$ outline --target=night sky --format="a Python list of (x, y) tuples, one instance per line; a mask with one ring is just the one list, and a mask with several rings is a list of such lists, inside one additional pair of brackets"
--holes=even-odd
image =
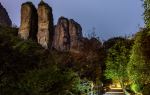
[[(96, 34), (103, 40), (116, 36), (121, 36), (130, 35), (135, 33), (139, 30), (139, 26), (144, 26), (143, 17), (143, 9), (141, 0), (43, 0), (46, 2), (53, 8), (53, 12), (55, 24), (60, 16), (64, 16), (65, 17), (74, 19), (76, 21), (82, 26), (84, 35), (88, 34), (94, 30), (95, 30)], [(17, 25), (18, 27), (20, 24), (20, 12), (21, 4), (27, 1), (31, 1), (37, 6), (40, 1), (41, 0), (0, 0), (0, 1), (2, 4), (7, 10), (13, 23)]]

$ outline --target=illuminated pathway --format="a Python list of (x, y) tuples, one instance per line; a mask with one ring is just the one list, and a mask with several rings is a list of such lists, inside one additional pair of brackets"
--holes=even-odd
[(112, 89), (104, 94), (105, 95), (124, 95), (123, 90), (120, 88), (110, 88)]

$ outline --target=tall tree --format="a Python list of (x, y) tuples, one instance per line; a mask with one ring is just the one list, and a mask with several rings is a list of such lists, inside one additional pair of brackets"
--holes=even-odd
[(117, 41), (116, 44), (109, 49), (108, 54), (106, 60), (106, 69), (105, 74), (106, 78), (111, 79), (114, 81), (116, 81), (120, 83), (123, 89), (125, 89), (125, 84), (128, 80), (127, 73), (127, 65), (129, 61), (129, 57), (131, 45), (132, 45), (130, 40), (119, 40), (121, 41)]
[(144, 16), (145, 24), (147, 28), (150, 28), (150, 0), (144, 0), (144, 7), (145, 11), (144, 12)]
[[(135, 39), (135, 40), (132, 50), (130, 58), (130, 61), (128, 65), (128, 70), (129, 78), (132, 84), (136, 84), (141, 87), (139, 92), (140, 92), (144, 93), (144, 95), (148, 95), (150, 94), (145, 94), (145, 91), (146, 93), (150, 93), (147, 88), (149, 88), (150, 86), (150, 72), (149, 67), (150, 69), (150, 41), (149, 43), (150, 39), (150, 0), (143, 0), (144, 4), (144, 10), (145, 8), (144, 15), (145, 25), (146, 27), (136, 34)], [(137, 92), (139, 91), (134, 91)]]
[(135, 36), (135, 41), (132, 49), (132, 53), (130, 59), (130, 61), (128, 65), (128, 69), (130, 81), (134, 84), (137, 84), (142, 86), (143, 88), (144, 86), (149, 84), (150, 86), (150, 69), (149, 71), (150, 65), (150, 42), (149, 42), (150, 40), (149, 29), (143, 29), (141, 32), (137, 33), (136, 38)]

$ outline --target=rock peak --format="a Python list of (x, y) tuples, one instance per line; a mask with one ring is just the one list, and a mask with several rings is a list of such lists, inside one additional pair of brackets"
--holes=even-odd
[(50, 49), (52, 45), (53, 37), (53, 30), (54, 32), (53, 27), (54, 29), (53, 21), (53, 17), (52, 8), (46, 3), (42, 1), (41, 1), (38, 6), (38, 35), (37, 33), (38, 43), (40, 44), (46, 49)]
[(62, 51), (68, 51), (79, 50), (80, 44), (81, 44), (80, 41), (82, 38), (82, 29), (80, 25), (72, 19), (70, 19), (70, 20), (62, 16), (59, 19), (55, 28), (54, 37), (53, 47), (57, 50)]
[(37, 40), (36, 36), (37, 32), (37, 25), (38, 21), (37, 17), (38, 19), (37, 15), (37, 11), (35, 7), (32, 3), (33, 2), (25, 2), (27, 3), (23, 3), (21, 7), (21, 23), (19, 31), (19, 33), (18, 33), (21, 38), (25, 40), (30, 39)]
[(0, 24), (4, 26), (12, 26), (12, 22), (6, 10), (0, 2)]
[(69, 51), (70, 47), (70, 42), (69, 27), (69, 20), (66, 18), (61, 16), (59, 19), (55, 28), (54, 35), (53, 48), (57, 49), (55, 50), (64, 51)]
[(25, 5), (33, 5), (33, 3), (29, 1), (28, 1), (24, 3), (23, 2), (22, 6)]
[(48, 6), (50, 5), (46, 3), (42, 0), (41, 0), (39, 4), (37, 5), (40, 6), (44, 6), (49, 9), (52, 10), (51, 6)]
[(51, 49), (51, 48), (55, 49), (59, 51), (66, 52), (78, 52), (82, 50), (83, 48), (83, 38), (81, 25), (74, 20), (73, 19), (69, 19), (63, 16), (61, 16), (58, 20), (57, 25), (54, 26), (53, 21), (53, 16), (52, 9), (48, 4), (43, 1), (41, 1), (38, 5), (38, 9), (36, 9), (32, 3), (33, 2), (27, 2), (22, 4), (21, 15), (21, 24), (18, 35), (19, 34), (21, 38), (25, 39), (34, 38), (34, 39), (37, 38), (37, 42), (43, 47), (46, 49)]

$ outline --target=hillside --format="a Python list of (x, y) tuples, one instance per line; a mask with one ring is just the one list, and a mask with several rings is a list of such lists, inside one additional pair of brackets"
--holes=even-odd
[[(99, 37), (95, 34), (96, 32), (94, 27), (91, 32), (87, 31), (83, 32), (82, 26), (78, 22), (71, 18), (67, 18), (61, 15), (58, 19), (57, 24), (54, 24), (54, 20), (53, 9), (49, 4), (42, 0), (41, 0), (37, 6), (33, 3), (29, 1), (22, 4), (21, 7), (20, 14), (21, 18), (19, 27), (12, 26), (12, 23), (5, 8), (0, 4), (0, 95), (104, 95), (109, 93), (114, 94), (120, 92), (124, 95), (150, 95), (150, 92), (148, 88), (150, 88), (150, 46), (149, 42), (150, 38), (150, 7), (150, 0), (143, 0), (144, 7), (145, 11), (144, 13), (145, 27), (138, 30), (140, 31), (131, 36), (117, 37), (113, 37), (105, 41), (101, 41)], [(100, 25), (99, 27), (104, 27), (109, 29), (111, 27), (107, 26)], [(87, 25), (95, 25), (90, 22), (87, 23)], [(108, 32), (106, 31), (97, 31), (100, 32)], [(83, 35), (88, 32), (87, 36)]]
[[(100, 75), (101, 72), (99, 60), (100, 60), (97, 55), (97, 57), (92, 55), (94, 57), (93, 58), (88, 55), (89, 58), (87, 59), (87, 55), (83, 54), (75, 54), (67, 52), (66, 53), (60, 52), (54, 50), (52, 51), (46, 50), (40, 46), (40, 45), (35, 42), (31, 40), (26, 40), (28, 41), (23, 40), (18, 37), (17, 36), (18, 30), (17, 28), (13, 28), (5, 27), (0, 26), (0, 56), (1, 56), (0, 60), (1, 69), (0, 73), (1, 81), (0, 85), (2, 88), (1, 92), (0, 90), (1, 95), (18, 95), (17, 92), (21, 95), (25, 95), (25, 93), (31, 93), (27, 95), (40, 95), (36, 93), (42, 93), (42, 95), (46, 95), (46, 93), (54, 93), (49, 95), (57, 95), (59, 89), (60, 95), (67, 95), (62, 93), (85, 93), (83, 89), (79, 89), (83, 87), (85, 90), (84, 86), (82, 86), (80, 82), (85, 81), (85, 79), (89, 79), (85, 82), (92, 81), (96, 83), (96, 78), (100, 79), (99, 75)], [(64, 91), (68, 90), (68, 92)]]

